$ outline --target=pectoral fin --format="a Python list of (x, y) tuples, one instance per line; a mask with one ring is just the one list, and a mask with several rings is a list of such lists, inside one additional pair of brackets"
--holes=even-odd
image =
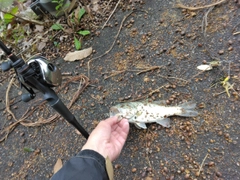
[(170, 119), (168, 118), (162, 118), (164, 119), (160, 119), (156, 121), (156, 123), (162, 125), (163, 127), (170, 128)]
[(144, 123), (135, 123), (135, 126), (139, 129), (147, 129), (146, 124)]

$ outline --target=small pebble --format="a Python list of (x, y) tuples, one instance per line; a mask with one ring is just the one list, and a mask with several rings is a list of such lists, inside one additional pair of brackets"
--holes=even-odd
[(11, 120), (12, 118), (11, 114), (10, 116), (9, 114), (7, 117), (8, 120)]
[(183, 166), (182, 166), (180, 169), (182, 173), (185, 169)]
[(185, 35), (185, 31), (181, 31), (181, 35), (184, 36)]
[(168, 100), (166, 100), (166, 104), (168, 105), (172, 103)]
[(134, 173), (138, 170), (136, 168), (132, 168), (132, 172)]
[(122, 166), (119, 164), (115, 164), (114, 168), (117, 169), (118, 169)]
[(167, 167), (164, 167), (163, 171), (164, 169), (164, 173), (165, 171), (167, 174), (168, 170)]
[(152, 172), (152, 168), (148, 167), (150, 168), (147, 168), (148, 173), (149, 172)]
[(198, 177), (200, 176), (200, 172), (198, 171), (194, 174)]
[(9, 167), (12, 167), (13, 166), (13, 162), (9, 161), (8, 164)]
[(224, 53), (224, 50), (219, 50), (218, 54), (221, 55), (225, 54)]
[(223, 176), (222, 175), (220, 172), (216, 172), (216, 176), (219, 177)]
[(186, 174), (185, 176), (185, 180), (186, 179), (190, 178), (190, 174)]
[(233, 49), (233, 47), (231, 45), (228, 49), (228, 51), (232, 51)]
[(212, 161), (208, 163), (208, 166), (213, 166), (215, 163)]
[(40, 149), (36, 149), (34, 152), (35, 156), (36, 155), (40, 154), (41, 150)]
[(206, 106), (203, 102), (199, 104), (198, 107), (200, 109), (202, 109), (206, 107)]
[(227, 133), (224, 134), (225, 138), (229, 138), (231, 136)]
[(232, 39), (231, 41), (230, 39), (228, 42), (229, 45), (232, 45), (233, 43)]

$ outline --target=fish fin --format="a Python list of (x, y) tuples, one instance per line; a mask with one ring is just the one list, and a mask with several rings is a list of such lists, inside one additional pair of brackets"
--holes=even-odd
[(170, 119), (168, 118), (162, 118), (164, 119), (160, 119), (155, 122), (158, 124), (159, 124), (164, 127), (169, 128), (170, 128)]
[(146, 124), (144, 123), (134, 123), (137, 128), (140, 129), (147, 129)]
[(152, 103), (162, 106), (166, 106), (167, 104), (165, 100), (160, 100), (158, 101), (153, 101)]
[(192, 101), (188, 101), (190, 102), (185, 102), (177, 106), (184, 108), (185, 109), (192, 110), (196, 108), (196, 103)]
[(190, 102), (186, 102), (179, 105), (179, 107), (183, 108), (182, 109), (181, 113), (175, 115), (181, 116), (188, 117), (194, 117), (198, 115), (198, 113), (195, 109), (196, 107), (196, 103), (195, 103), (191, 101)]

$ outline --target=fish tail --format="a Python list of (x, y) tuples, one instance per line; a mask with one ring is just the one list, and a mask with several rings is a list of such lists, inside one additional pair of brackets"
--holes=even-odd
[(195, 103), (191, 101), (190, 102), (186, 102), (179, 105), (179, 107), (180, 107), (182, 108), (182, 112), (178, 114), (175, 114), (179, 116), (190, 117), (194, 117), (198, 115), (198, 113), (195, 109), (196, 107), (196, 103)]

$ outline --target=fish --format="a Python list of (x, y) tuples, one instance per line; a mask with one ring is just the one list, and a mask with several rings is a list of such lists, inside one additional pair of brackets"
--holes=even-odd
[(165, 101), (158, 101), (148, 102), (142, 101), (144, 102), (131, 102), (121, 103), (111, 107), (109, 113), (110, 117), (114, 116), (118, 116), (120, 119), (125, 118), (131, 123), (134, 123), (137, 128), (141, 129), (147, 129), (146, 123), (155, 123), (159, 124), (164, 127), (169, 128), (171, 127), (170, 122), (170, 118), (167, 117), (172, 116), (194, 117), (195, 117), (199, 114), (198, 113), (195, 109), (197, 104), (192, 101), (186, 102), (185, 102), (176, 106), (167, 106)]

